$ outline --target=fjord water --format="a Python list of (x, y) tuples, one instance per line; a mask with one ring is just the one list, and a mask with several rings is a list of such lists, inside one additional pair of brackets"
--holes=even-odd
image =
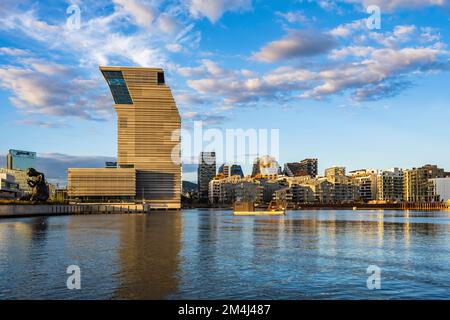
[[(450, 212), (385, 211), (291, 211), (284, 217), (233, 217), (230, 211), (210, 210), (185, 210), (180, 212), (156, 212), (146, 215), (88, 215), (10, 219), (0, 220), (0, 299), (292, 299), (448, 299), (450, 291)], [(68, 290), (66, 268), (70, 265), (78, 265), (81, 270), (81, 290)], [(369, 290), (365, 284), (369, 276), (366, 272), (369, 265), (381, 267), (381, 290)]]

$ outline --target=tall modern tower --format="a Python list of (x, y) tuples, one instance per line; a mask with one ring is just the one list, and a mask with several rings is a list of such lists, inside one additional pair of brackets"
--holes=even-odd
[[(118, 120), (117, 128), (118, 132), (118, 149), (117, 168), (89, 169), (69, 169), (69, 195), (76, 197), (83, 197), (85, 193), (92, 198), (111, 199), (117, 199), (124, 196), (137, 202), (147, 202), (151, 208), (180, 208), (181, 186), (180, 141), (179, 135), (181, 124), (180, 116), (170, 89), (165, 83), (163, 70), (158, 68), (110, 67), (99, 67), (111, 91)], [(105, 186), (102, 194), (95, 194), (99, 183), (90, 185), (86, 178), (76, 179), (81, 175), (83, 170), (86, 175), (101, 175)], [(130, 172), (134, 172), (135, 182), (132, 187), (120, 191), (116, 188), (124, 188), (124, 183), (118, 183), (119, 179), (126, 179)], [(115, 183), (116, 187), (108, 189), (106, 185)]]
[(199, 156), (199, 161), (197, 175), (198, 182), (199, 200), (208, 200), (208, 194), (209, 182), (215, 177), (216, 173), (216, 156), (215, 152), (201, 152)]
[(35, 168), (36, 166), (36, 152), (17, 150), (10, 149), (7, 155), (7, 169), (20, 170), (26, 170), (29, 168)]

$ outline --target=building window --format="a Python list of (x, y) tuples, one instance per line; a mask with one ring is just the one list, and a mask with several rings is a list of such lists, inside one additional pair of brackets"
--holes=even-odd
[(134, 168), (134, 164), (122, 164), (121, 163), (120, 168)]
[(158, 71), (157, 76), (158, 85), (165, 84), (164, 72), (163, 74), (163, 72), (159, 72)]
[(131, 104), (133, 103), (121, 71), (104, 71), (103, 73), (106, 80), (109, 86), (115, 102), (117, 104)]

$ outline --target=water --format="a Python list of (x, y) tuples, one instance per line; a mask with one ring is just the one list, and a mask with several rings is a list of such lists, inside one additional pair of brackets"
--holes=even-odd
[[(352, 211), (306, 211), (288, 212), (287, 217), (233, 217), (230, 211), (187, 210), (180, 212), (156, 212), (149, 215), (90, 215), (12, 219), (0, 220), (0, 299), (326, 299), (448, 299), (450, 291), (450, 214), (446, 212)], [(78, 265), (81, 269), (81, 290), (68, 290), (66, 268), (70, 265)], [(366, 272), (369, 265), (381, 267), (381, 290), (368, 290), (366, 284), (368, 276)]]

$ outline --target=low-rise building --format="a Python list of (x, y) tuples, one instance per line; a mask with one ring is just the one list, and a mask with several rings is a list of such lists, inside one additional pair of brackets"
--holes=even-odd
[(118, 168), (114, 169), (104, 168), (91, 169), (83, 168), (70, 168), (68, 171), (68, 193), (72, 201), (87, 202), (132, 202), (136, 200), (136, 170), (131, 168)]
[(6, 174), (10, 175), (14, 177), (14, 182), (18, 184), (23, 196), (24, 195), (31, 194), (32, 190), (30, 186), (29, 186), (27, 182), (28, 180), (28, 176), (26, 172), (27, 171), (21, 170), (20, 170), (0, 168), (0, 173)]
[(4, 173), (0, 173), (0, 199), (15, 199), (20, 197), (21, 193), (20, 189), (19, 188), (19, 184), (15, 182), (14, 176), (10, 174)]

